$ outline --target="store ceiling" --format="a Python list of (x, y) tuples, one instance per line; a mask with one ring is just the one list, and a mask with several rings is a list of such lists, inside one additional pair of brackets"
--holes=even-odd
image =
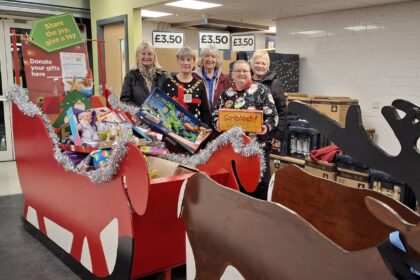
[[(193, 10), (174, 7), (161, 4), (145, 7), (144, 9), (156, 11), (172, 13), (174, 15), (157, 18), (148, 18), (147, 21), (170, 23), (174, 27), (187, 27), (205, 29), (223, 29), (235, 32), (232, 28), (231, 24), (210, 24), (206, 23), (206, 19), (210, 19), (214, 22), (222, 21), (226, 21), (263, 26), (275, 26), (275, 21), (279, 19), (336, 11), (397, 3), (404, 2), (411, 2), (408, 0), (259, 0), (205, 0), (214, 3), (222, 4), (222, 6), (203, 10)], [(246, 26), (244, 30), (238, 29), (238, 31), (244, 31), (248, 28)]]

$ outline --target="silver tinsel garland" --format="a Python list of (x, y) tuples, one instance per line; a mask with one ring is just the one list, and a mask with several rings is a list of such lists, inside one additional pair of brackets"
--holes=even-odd
[[(43, 121), (53, 145), (53, 150), (54, 156), (58, 163), (62, 165), (65, 170), (86, 176), (94, 183), (102, 183), (112, 179), (119, 169), (121, 161), (123, 160), (127, 152), (126, 144), (132, 141), (132, 138), (127, 136), (120, 138), (113, 147), (111, 155), (107, 160), (104, 167), (94, 170), (86, 171), (86, 161), (87, 159), (75, 166), (69, 157), (63, 154), (59, 146), (59, 139), (55, 132), (47, 115), (43, 113), (41, 109), (29, 100), (27, 95), (27, 91), (13, 84), (7, 91), (10, 97), (22, 113), (30, 117), (35, 117), (37, 114)], [(165, 158), (181, 164), (193, 167), (206, 163), (214, 152), (218, 151), (222, 147), (231, 143), (235, 152), (247, 157), (258, 155), (260, 159), (260, 175), (266, 168), (264, 157), (264, 153), (255, 139), (246, 145), (241, 136), (244, 134), (240, 128), (236, 127), (224, 133), (208, 144), (206, 148), (191, 156), (179, 154), (167, 154)], [(120, 109), (135, 116), (139, 109), (138, 107), (120, 102), (115, 95), (111, 92), (108, 101), (114, 109)]]
[(59, 147), (59, 139), (55, 132), (47, 115), (42, 112), (42, 110), (29, 100), (27, 95), (27, 91), (15, 85), (8, 88), (8, 93), (11, 99), (17, 106), (22, 113), (30, 117), (34, 117), (37, 115), (42, 119), (47, 130), (50, 138), (53, 144), (53, 150), (54, 156), (58, 163), (62, 165), (66, 171), (69, 171), (87, 176), (92, 183), (102, 183), (111, 180), (118, 170), (120, 163), (124, 158), (127, 151), (126, 144), (131, 141), (131, 137), (121, 137), (113, 147), (111, 155), (107, 160), (104, 167), (95, 170), (87, 171), (83, 167), (83, 163), (76, 166), (73, 163), (70, 158), (62, 153)]
[(240, 127), (235, 127), (222, 134), (214, 140), (209, 143), (205, 149), (200, 150), (197, 154), (190, 156), (185, 155), (181, 154), (176, 154), (170, 153), (165, 156), (166, 159), (185, 165), (193, 167), (206, 163), (212, 155), (213, 153), (217, 151), (225, 145), (232, 144), (233, 150), (237, 153), (247, 157), (258, 155), (260, 160), (260, 179), (266, 168), (264, 157), (264, 151), (260, 147), (257, 141), (254, 139), (248, 144), (244, 143), (242, 136), (245, 135)]

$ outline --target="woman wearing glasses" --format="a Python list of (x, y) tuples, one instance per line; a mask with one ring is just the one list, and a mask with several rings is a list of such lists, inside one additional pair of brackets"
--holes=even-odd
[[(247, 61), (239, 60), (234, 63), (232, 73), (233, 85), (222, 93), (219, 97), (213, 114), (213, 118), (216, 129), (219, 130), (218, 121), (218, 111), (223, 108), (230, 109), (253, 110), (263, 110), (263, 123), (262, 132), (255, 136), (265, 152), (266, 169), (262, 175), (261, 181), (256, 191), (250, 195), (265, 200), (267, 197), (268, 184), (270, 179), (269, 160), (269, 152), (270, 148), (268, 135), (272, 130), (276, 128), (278, 121), (278, 115), (273, 98), (269, 90), (265, 85), (253, 81), (251, 75), (251, 67)], [(254, 135), (249, 136), (254, 137)]]

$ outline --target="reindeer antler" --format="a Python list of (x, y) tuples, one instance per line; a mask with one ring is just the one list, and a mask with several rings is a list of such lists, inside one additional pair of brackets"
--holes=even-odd
[[(390, 125), (398, 139), (402, 148), (400, 153), (396, 156), (391, 156), (374, 143), (370, 139), (365, 131), (362, 122), (360, 107), (357, 105), (351, 105), (348, 110), (345, 128), (341, 127), (338, 123), (305, 104), (297, 101), (291, 102), (288, 106), (289, 110), (298, 114), (310, 122), (318, 129), (325, 133), (336, 144), (344, 151), (356, 159), (370, 166), (384, 171), (396, 177), (405, 181), (412, 189), (415, 193), (416, 197), (420, 199), (420, 173), (418, 169), (420, 165), (420, 155), (416, 147), (417, 140), (420, 136), (420, 108), (417, 106), (405, 100), (395, 100), (392, 105), (383, 107), (382, 114)], [(397, 109), (407, 113), (402, 119), (398, 114)]]

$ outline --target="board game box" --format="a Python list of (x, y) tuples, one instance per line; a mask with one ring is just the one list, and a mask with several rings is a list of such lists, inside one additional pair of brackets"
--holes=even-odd
[(155, 88), (142, 105), (138, 113), (139, 116), (150, 126), (154, 129), (170, 138), (189, 152), (194, 153), (199, 147), (202, 142), (211, 134), (211, 130), (208, 126), (197, 119), (187, 110), (170, 98), (162, 91), (157, 88)]

